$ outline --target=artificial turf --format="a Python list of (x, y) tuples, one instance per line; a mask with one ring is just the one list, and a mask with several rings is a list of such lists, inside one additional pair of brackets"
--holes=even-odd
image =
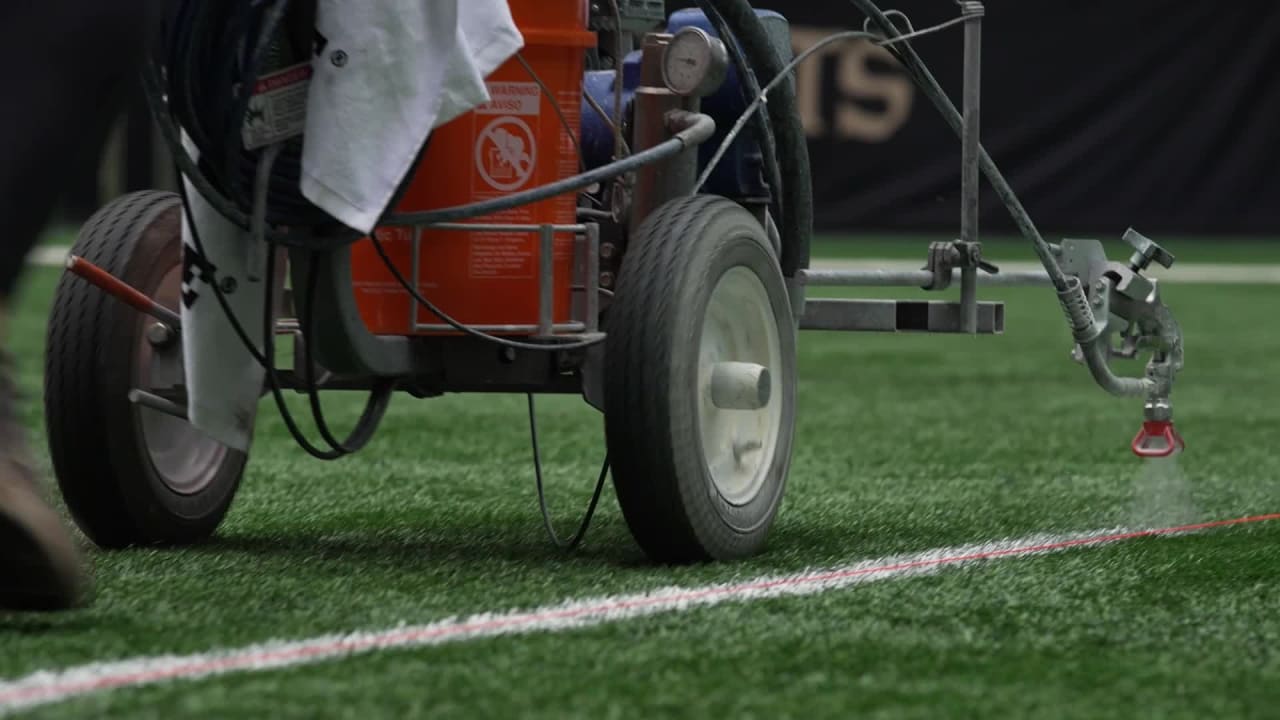
[[(1126, 449), (1141, 416), (1140, 403), (1107, 397), (1068, 356), (1069, 337), (1051, 292), (1037, 289), (991, 291), (1009, 303), (1004, 337), (805, 334), (801, 339), (800, 420), (788, 494), (767, 553), (746, 563), (675, 568), (652, 566), (634, 548), (609, 490), (585, 547), (566, 556), (547, 547), (537, 514), (522, 397), (397, 398), (378, 438), (360, 455), (334, 464), (317, 463), (293, 446), (270, 405), (264, 404), (250, 467), (232, 512), (216, 539), (198, 548), (93, 553), (99, 595), (90, 609), (60, 616), (0, 615), (0, 677), (139, 654), (182, 653), (400, 624), (672, 584), (698, 584), (1025, 534), (1215, 519), (1280, 510), (1275, 487), (1280, 461), (1271, 444), (1280, 432), (1276, 287), (1174, 285), (1165, 292), (1188, 337), (1187, 366), (1175, 393), (1175, 412), (1189, 448), (1174, 472), (1145, 469)], [(1279, 697), (1280, 527), (1261, 525), (988, 565), (801, 598), (725, 606), (560, 634), (494, 639), (365, 657), (309, 667), (118, 692), (43, 708), (33, 716), (560, 717), (1265, 717)], [(585, 504), (603, 449), (599, 416), (574, 397), (541, 399), (540, 429), (555, 517), (566, 528)], [(12, 329), (37, 449), (43, 449), (37, 405), (44, 322), (55, 273), (34, 272)], [(360, 399), (336, 396), (326, 404), (344, 424), (355, 420)]]

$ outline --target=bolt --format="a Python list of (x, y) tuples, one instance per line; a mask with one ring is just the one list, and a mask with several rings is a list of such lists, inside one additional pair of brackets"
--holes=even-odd
[(599, 250), (601, 258), (606, 260), (610, 259), (615, 255), (616, 249), (616, 245), (612, 243), (608, 242), (601, 244)]
[(609, 289), (613, 287), (615, 279), (614, 273), (608, 271), (601, 273), (599, 281), (600, 286), (604, 288)]
[(514, 362), (516, 358), (516, 350), (511, 347), (503, 347), (500, 353), (500, 360), (505, 364), (510, 364)]
[(348, 56), (346, 52), (341, 50), (337, 50), (330, 54), (331, 63), (336, 67), (344, 67), (348, 61)]
[(236, 291), (238, 284), (234, 277), (227, 276), (222, 279), (219, 284), (221, 289), (224, 294), (232, 294)]
[(147, 327), (147, 338), (151, 345), (158, 348), (166, 347), (172, 343), (176, 335), (172, 329), (164, 323), (160, 322), (156, 322)]

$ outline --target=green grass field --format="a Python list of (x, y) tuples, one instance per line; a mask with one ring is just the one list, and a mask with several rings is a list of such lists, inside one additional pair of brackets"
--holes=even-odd
[[(264, 404), (250, 467), (227, 522), (215, 540), (197, 549), (92, 552), (99, 594), (88, 610), (57, 616), (0, 615), (0, 679), (94, 661), (171, 653), (195, 653), (268, 641), (395, 626), (674, 584), (690, 586), (1008, 537), (1202, 521), (1279, 511), (1280, 382), (1277, 287), (1172, 285), (1164, 290), (1188, 337), (1187, 366), (1175, 394), (1175, 410), (1189, 449), (1175, 466), (1143, 467), (1126, 448), (1142, 417), (1140, 403), (1106, 397), (1068, 356), (1070, 338), (1051, 292), (1035, 289), (988, 292), (1009, 303), (1004, 337), (961, 337), (807, 334), (801, 336), (800, 424), (787, 498), (766, 554), (739, 564), (670, 568), (647, 564), (629, 537), (609, 488), (585, 546), (567, 555), (549, 548), (538, 519), (522, 397), (454, 397), (425, 401), (397, 398), (378, 438), (360, 455), (331, 465), (313, 461), (293, 445), (270, 404)], [(989, 718), (1274, 717), (1280, 684), (1280, 524), (1266, 523), (949, 570), (816, 595), (719, 606), (582, 629), (386, 652), (317, 665), (118, 691), (39, 708), (32, 717), (492, 717)], [(574, 397), (541, 399), (540, 430), (554, 512), (565, 532), (585, 504), (604, 448), (600, 417)], [(35, 443), (44, 450), (38, 399), (44, 323), (56, 274), (42, 269), (31, 277), (12, 330)], [(360, 410), (358, 397), (333, 397), (327, 405), (346, 427)], [(1275, 258), (1274, 246), (1224, 255), (1223, 261)]]

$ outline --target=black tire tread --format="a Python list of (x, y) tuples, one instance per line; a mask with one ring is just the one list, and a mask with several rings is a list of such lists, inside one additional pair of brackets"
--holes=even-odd
[[(133, 448), (120, 447), (119, 434), (110, 430), (128, 387), (110, 387), (112, 377), (117, 377), (119, 359), (111, 357), (112, 333), (136, 317), (135, 312), (67, 271), (58, 282), (46, 336), (44, 395), (45, 419), (50, 453), (59, 488), (77, 525), (99, 546), (113, 548), (160, 543), (187, 544), (207, 537), (226, 514), (225, 505), (197, 521), (169, 519), (158, 505), (145, 502), (136, 489), (144, 480)], [(180, 211), (180, 198), (172, 192), (144, 191), (127, 194), (104, 206), (83, 225), (71, 252), (128, 281), (129, 267), (143, 235), (165, 212)], [(235, 452), (222, 471), (232, 473), (237, 486), (246, 458)]]
[[(695, 419), (670, 413), (668, 403), (654, 400), (653, 394), (667, 387), (677, 341), (671, 333), (681, 291), (690, 282), (691, 258), (708, 227), (727, 213), (738, 213), (754, 221), (737, 203), (714, 196), (696, 196), (673, 201), (651, 215), (629, 244), (610, 311), (606, 357), (606, 433), (612, 461), (615, 490), (626, 521), (637, 542), (650, 557), (661, 562), (691, 562), (741, 557), (753, 554), (761, 548), (763, 533), (739, 534), (718, 522), (712, 509), (690, 497), (679, 481), (678, 457), (700, 452)], [(776, 256), (762, 229), (760, 243), (776, 263)]]

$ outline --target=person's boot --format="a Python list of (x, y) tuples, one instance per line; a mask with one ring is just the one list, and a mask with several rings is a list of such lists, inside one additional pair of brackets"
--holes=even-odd
[(16, 394), (11, 375), (12, 369), (8, 356), (0, 350), (0, 610), (48, 611), (69, 609), (81, 606), (88, 601), (90, 584), (81, 554), (68, 528), (58, 514), (46, 501), (36, 479), (36, 471), (28, 452), (25, 432), (16, 416)]

